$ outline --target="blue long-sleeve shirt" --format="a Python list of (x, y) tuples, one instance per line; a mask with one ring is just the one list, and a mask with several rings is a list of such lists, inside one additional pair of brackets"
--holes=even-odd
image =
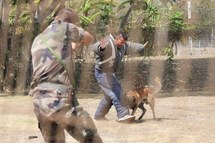
[(96, 55), (96, 63), (95, 68), (96, 68), (103, 71), (104, 72), (115, 72), (122, 59), (124, 56), (125, 55), (132, 55), (140, 53), (144, 49), (144, 45), (142, 44), (130, 42), (126, 42), (121, 48), (117, 48), (114, 37), (111, 34), (105, 37), (106, 43), (106, 45), (104, 50), (101, 50), (99, 41), (98, 43), (97, 41), (93, 46), (93, 49)]

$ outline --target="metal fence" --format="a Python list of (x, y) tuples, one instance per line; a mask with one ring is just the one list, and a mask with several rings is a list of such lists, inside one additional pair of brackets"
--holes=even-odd
[(189, 38), (187, 42), (188, 43), (184, 43), (178, 42), (176, 46), (174, 46), (174, 52), (175, 56), (190, 56), (188, 55), (193, 56), (214, 56), (215, 54), (215, 37), (214, 36), (210, 38), (212, 39), (207, 40), (197, 39), (199, 40), (193, 39), (190, 37)]

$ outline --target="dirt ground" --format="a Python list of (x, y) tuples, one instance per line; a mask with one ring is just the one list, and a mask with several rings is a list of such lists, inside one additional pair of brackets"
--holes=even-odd
[[(95, 121), (99, 133), (105, 143), (215, 143), (215, 95), (203, 96), (196, 96), (170, 97), (156, 99), (156, 106), (155, 111), (157, 116), (157, 120), (152, 120), (152, 113), (148, 106), (146, 106), (147, 110), (143, 120), (128, 124), (118, 123), (116, 120), (116, 113), (114, 108), (111, 108), (111, 110), (107, 116), (108, 121)], [(1, 143), (44, 143), (43, 139), (37, 127), (36, 119), (33, 113), (32, 102), (32, 97), (26, 96), (4, 97), (0, 96), (0, 129)], [(99, 102), (99, 98), (88, 98), (86, 99), (79, 99), (80, 104), (93, 116), (94, 113)], [(78, 143), (73, 138), (66, 134), (67, 142)], [(139, 116), (140, 113), (138, 109), (136, 116)], [(29, 137), (33, 137), (30, 140)]]

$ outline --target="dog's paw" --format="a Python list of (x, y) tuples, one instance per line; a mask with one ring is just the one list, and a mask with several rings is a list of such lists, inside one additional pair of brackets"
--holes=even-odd
[(137, 119), (140, 120), (144, 117), (141, 116)]

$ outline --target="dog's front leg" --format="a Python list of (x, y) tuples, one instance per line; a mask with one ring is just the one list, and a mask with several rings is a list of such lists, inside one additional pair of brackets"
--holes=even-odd
[(132, 112), (131, 115), (134, 115), (137, 109), (137, 107), (133, 107), (135, 108), (132, 108)]
[(144, 104), (145, 103), (141, 102), (138, 107), (142, 110), (142, 114), (141, 115), (138, 119), (139, 120), (141, 120), (143, 117), (146, 111), (145, 107), (144, 109)]

